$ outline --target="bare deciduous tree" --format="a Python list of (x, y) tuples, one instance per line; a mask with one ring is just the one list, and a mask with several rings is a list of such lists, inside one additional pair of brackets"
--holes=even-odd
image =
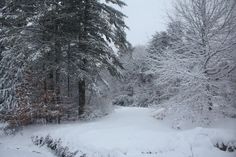
[[(232, 35), (235, 30), (235, 16), (234, 12), (235, 6), (235, 1), (215, 0), (181, 0), (176, 3), (175, 8), (176, 14), (178, 21), (181, 21), (180, 29), (184, 32), (183, 34), (184, 40), (187, 40), (186, 44), (191, 52), (195, 48), (194, 52), (195, 54), (197, 49), (197, 54), (202, 61), (202, 69), (206, 74), (211, 75), (219, 75), (219, 73), (224, 73), (231, 71), (234, 66), (230, 65), (229, 59), (227, 65), (225, 59), (229, 54), (230, 49), (234, 43), (230, 42), (232, 38), (231, 34)], [(174, 19), (172, 16), (171, 21), (176, 20), (176, 16)], [(222, 67), (224, 61), (225, 65)], [(221, 63), (221, 65), (218, 64)]]

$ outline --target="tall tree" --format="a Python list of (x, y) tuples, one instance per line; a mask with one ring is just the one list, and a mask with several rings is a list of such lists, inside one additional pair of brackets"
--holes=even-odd
[[(233, 85), (231, 81), (229, 81), (229, 75), (235, 67), (235, 63), (232, 56), (235, 52), (231, 50), (235, 44), (232, 39), (232, 36), (235, 32), (235, 16), (232, 14), (236, 7), (227, 1), (221, 0), (180, 0), (175, 6), (175, 15), (171, 16), (167, 32), (169, 39), (170, 46), (166, 48), (161, 55), (157, 55), (151, 51), (149, 62), (153, 64), (151, 67), (158, 77), (157, 89), (160, 89), (160, 95), (159, 97), (163, 106), (169, 108), (162, 114), (175, 114), (175, 116), (179, 121), (190, 119), (203, 125), (215, 120), (213, 115), (217, 114), (219, 118), (220, 116), (231, 115), (235, 110), (232, 106), (234, 98)], [(157, 48), (156, 53), (159, 54), (158, 51), (160, 47), (155, 46), (156, 41), (154, 37), (154, 43), (151, 43), (152, 46)], [(158, 39), (160, 37), (154, 36)], [(168, 104), (170, 100), (172, 103)]]
[[(0, 42), (4, 48), (2, 54), (2, 59), (0, 65), (0, 75), (2, 76), (0, 79), (0, 95), (1, 99), (0, 106), (0, 111), (6, 114), (17, 116), (21, 116), (23, 113), (28, 112), (29, 107), (28, 98), (22, 95), (23, 88), (21, 88), (23, 83), (23, 77), (25, 70), (29, 63), (35, 51), (34, 39), (31, 32), (34, 29), (31, 23), (38, 11), (38, 6), (35, 2), (29, 1), (23, 1), (12, 0), (8, 1), (5, 1), (5, 6), (1, 10), (1, 16), (0, 20), (1, 24), (1, 31)], [(21, 98), (27, 98), (24, 100)], [(30, 117), (30, 114), (26, 115)], [(29, 93), (25, 93), (26, 95)]]
[[(121, 51), (126, 49), (129, 44), (126, 40), (124, 29), (127, 27), (122, 19), (126, 16), (106, 3), (112, 3), (123, 7), (125, 3), (118, 1), (107, 1), (103, 3), (99, 1), (84, 0), (78, 1), (73, 1), (63, 0), (61, 1), (48, 1), (48, 6), (56, 5), (46, 15), (42, 17), (42, 25), (45, 25), (45, 22), (53, 20), (55, 22), (50, 22), (46, 29), (49, 33), (54, 32), (49, 29), (53, 29), (55, 24), (59, 31), (56, 35), (57, 39), (61, 39), (60, 45), (66, 52), (66, 58), (61, 59), (62, 62), (66, 62), (68, 91), (69, 92), (70, 78), (77, 78), (78, 82), (79, 96), (79, 114), (82, 115), (84, 111), (86, 96), (85, 92), (86, 84), (93, 82), (95, 78), (103, 68), (107, 68), (113, 75), (119, 75), (117, 69), (122, 67), (118, 60), (116, 55), (111, 46), (113, 44)], [(51, 16), (53, 11), (55, 16)], [(58, 8), (57, 11), (54, 9)]]
[[(225, 49), (231, 46), (225, 46), (230, 39), (229, 36), (234, 30), (234, 26), (235, 16), (233, 15), (233, 11), (235, 8), (235, 4), (230, 3), (229, 1), (219, 0), (208, 0), (210, 1), (204, 0), (182, 0), (184, 1), (179, 1), (175, 7), (177, 18), (182, 23), (178, 29), (182, 30), (184, 37), (187, 42), (189, 47), (198, 49), (198, 55), (203, 59), (202, 64), (202, 70), (210, 75), (212, 74), (219, 73), (220, 69), (216, 67), (214, 71), (211, 72), (212, 68), (210, 64), (209, 61), (219, 54), (224, 55)], [(208, 67), (211, 69), (209, 71)]]
[(99, 74), (101, 69), (106, 68), (110, 71), (111, 74), (119, 76), (119, 72), (117, 68), (122, 68), (122, 67), (116, 56), (115, 51), (111, 48), (113, 43), (120, 51), (124, 50), (128, 47), (128, 43), (126, 40), (125, 33), (124, 31), (127, 27), (124, 22), (125, 15), (119, 11), (113, 8), (107, 4), (105, 4), (110, 2), (121, 7), (126, 4), (121, 1), (107, 1), (103, 3), (99, 1), (89, 0), (81, 1), (80, 8), (82, 10), (82, 14), (80, 18), (80, 29), (78, 41), (77, 45), (78, 47), (78, 53), (81, 57), (80, 58), (80, 62), (82, 73), (78, 83), (79, 89), (80, 94), (79, 95), (80, 106), (79, 113), (81, 116), (84, 112), (85, 103), (85, 90), (86, 82), (93, 80), (95, 75)]

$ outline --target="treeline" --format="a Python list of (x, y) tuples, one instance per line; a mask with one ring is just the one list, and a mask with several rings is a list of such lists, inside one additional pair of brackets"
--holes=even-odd
[[(117, 56), (121, 53), (125, 52), (130, 45), (127, 41), (125, 31), (127, 27), (124, 22), (125, 15), (121, 12), (112, 6), (124, 7), (125, 3), (120, 0), (107, 0), (103, 2), (96, 0), (7, 0), (5, 1), (1, 0), (0, 8), (0, 120), (10, 123), (13, 126), (18, 126), (41, 122), (49, 123), (54, 121), (60, 122), (61, 117), (68, 118), (84, 117), (86, 108), (89, 103), (89, 98), (93, 97), (96, 89), (96, 84), (97, 80), (101, 79), (100, 72), (104, 70), (109, 71), (112, 76), (120, 76), (120, 69), (123, 68)], [(113, 51), (115, 47), (118, 51)]]

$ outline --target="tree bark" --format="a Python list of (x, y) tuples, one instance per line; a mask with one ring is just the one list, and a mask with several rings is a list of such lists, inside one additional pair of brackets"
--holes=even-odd
[(78, 82), (79, 94), (79, 110), (78, 112), (79, 116), (83, 115), (84, 114), (86, 101), (85, 101), (86, 99), (85, 98), (86, 94), (85, 96), (86, 89), (84, 88), (86, 87), (85, 80), (83, 79)]
[(70, 52), (70, 43), (68, 44), (67, 59), (67, 95), (69, 99), (70, 95), (70, 89), (71, 91), (70, 86), (70, 59), (71, 61)]
[[(85, 95), (86, 91), (86, 85), (85, 78), (81, 78), (78, 83), (79, 95), (79, 106), (78, 115), (81, 116), (83, 115), (85, 111), (86, 99)], [(89, 1), (87, 0), (85, 0), (84, 3), (85, 6), (82, 17), (83, 25), (81, 25), (80, 35), (79, 36), (79, 40), (80, 42), (87, 39), (88, 38), (87, 27), (88, 18), (89, 12), (88, 14), (89, 5)], [(87, 61), (84, 57), (82, 60), (83, 64), (82, 70), (86, 71), (86, 67)], [(86, 45), (83, 50), (84, 51), (86, 52)], [(81, 43), (80, 47), (82, 45)]]
[(60, 99), (60, 61), (61, 49), (60, 44), (57, 40), (55, 43), (55, 62), (56, 66), (55, 73), (55, 89), (56, 99), (56, 103), (59, 104), (61, 100)]

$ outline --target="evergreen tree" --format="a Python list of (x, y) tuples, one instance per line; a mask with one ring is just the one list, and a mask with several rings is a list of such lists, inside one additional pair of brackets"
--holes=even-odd
[[(112, 43), (121, 51), (127, 49), (128, 43), (126, 40), (124, 29), (127, 28), (122, 18), (126, 17), (122, 13), (106, 4), (99, 1), (85, 0), (80, 2), (78, 8), (80, 9), (78, 12), (83, 14), (79, 17), (80, 23), (80, 28), (76, 42), (72, 45), (77, 46), (77, 55), (80, 56), (77, 64), (80, 66), (80, 77), (78, 81), (79, 91), (79, 104), (80, 106), (79, 113), (81, 116), (84, 112), (85, 100), (85, 96), (86, 82), (90, 82), (93, 81), (94, 77), (98, 75), (102, 68), (107, 68), (112, 75), (118, 76), (120, 72), (116, 69), (122, 67), (117, 58), (116, 55), (111, 46)], [(106, 1), (121, 6), (126, 5), (120, 1)]]
[(0, 109), (2, 113), (6, 114), (5, 118), (13, 123), (17, 123), (16, 125), (20, 125), (23, 123), (31, 123), (31, 111), (32, 107), (30, 102), (31, 90), (32, 88), (27, 86), (28, 82), (24, 79), (27, 77), (27, 71), (29, 71), (31, 64), (35, 57), (34, 57), (37, 53), (38, 45), (34, 35), (38, 30), (35, 26), (35, 20), (40, 11), (40, 1), (27, 1), (9, 0), (11, 1), (6, 1), (5, 6), (1, 10), (1, 18), (0, 20), (2, 28), (1, 38), (1, 42), (4, 49), (2, 53), (2, 59), (0, 65), (0, 72), (2, 76), (0, 80), (0, 92), (1, 100)]
[(161, 54), (164, 51), (168, 49), (168, 47), (172, 46), (171, 45), (170, 40), (171, 42), (171, 38), (167, 32), (158, 32), (154, 35), (153, 36), (151, 42), (150, 41), (149, 53), (157, 53), (157, 52)]
[[(117, 5), (121, 7), (126, 4), (121, 1), (108, 1), (104, 2), (89, 0), (81, 0), (77, 1), (65, 0), (48, 0), (44, 2), (38, 1), (24, 1), (12, 0), (7, 2), (5, 7), (1, 11), (1, 38), (0, 42), (3, 46), (2, 58), (0, 72), (1, 77), (0, 82), (0, 107), (1, 113), (15, 115), (21, 125), (19, 117), (27, 117), (28, 123), (32, 123), (38, 119), (46, 119), (46, 122), (52, 122), (52, 118), (57, 117), (59, 121), (61, 116), (65, 111), (65, 97), (70, 98), (77, 86), (79, 90), (78, 99), (71, 99), (71, 101), (79, 100), (79, 115), (84, 114), (86, 99), (86, 89), (90, 84), (94, 83), (99, 75), (101, 70), (106, 69), (114, 76), (119, 76), (122, 66), (118, 59), (118, 53), (124, 52), (130, 44), (126, 40), (125, 30), (127, 27), (124, 22), (125, 15), (119, 11), (111, 7), (110, 3)], [(112, 44), (119, 50), (116, 54), (112, 48)], [(67, 92), (63, 89), (67, 83)]]

